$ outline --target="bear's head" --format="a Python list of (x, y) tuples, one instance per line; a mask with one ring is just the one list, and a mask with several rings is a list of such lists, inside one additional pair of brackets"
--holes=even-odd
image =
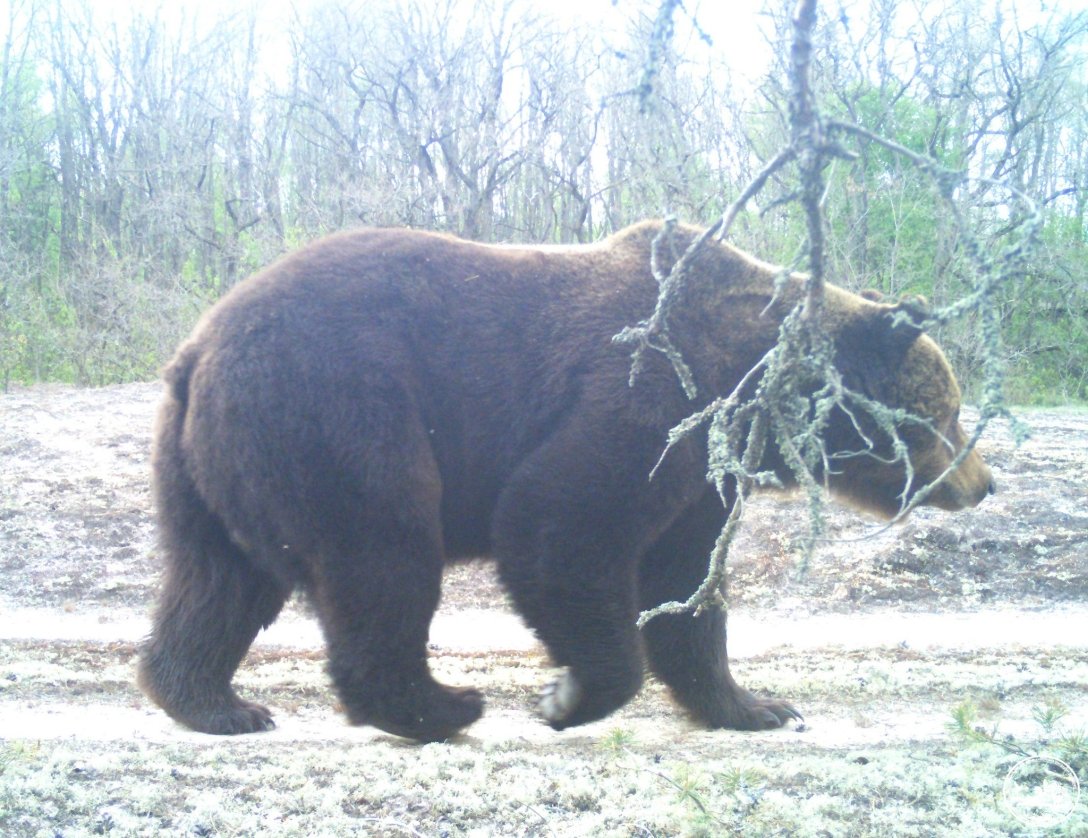
[[(886, 518), (895, 517), (923, 487), (942, 477), (968, 441), (959, 421), (961, 393), (949, 363), (938, 345), (918, 326), (928, 318), (928, 306), (921, 297), (889, 304), (880, 292), (867, 290), (857, 294), (826, 284), (823, 325), (835, 343), (835, 363), (847, 388), (873, 401), (925, 421), (899, 421), (896, 430), (909, 455), (910, 472), (895, 450), (893, 440), (859, 405), (837, 410), (825, 435), (827, 485), (837, 498)], [(729, 392), (739, 370), (749, 370), (778, 337), (779, 326), (804, 297), (807, 281), (801, 273), (784, 276), (782, 270), (721, 242), (715, 242), (697, 254), (684, 291), (686, 304), (670, 311), (671, 338), (702, 382), (700, 392)], [(953, 511), (977, 505), (994, 490), (991, 471), (973, 449), (958, 467), (921, 499), (922, 504)], [(785, 486), (796, 486), (778, 450), (769, 450), (762, 467), (774, 471)], [(682, 253), (696, 236), (694, 229), (680, 226), (672, 253)], [(653, 239), (661, 225), (642, 225), (625, 234)]]
[[(897, 430), (909, 453), (911, 469), (910, 480), (902, 460), (896, 458), (891, 438), (861, 409), (851, 412), (839, 411), (828, 438), (829, 464), (828, 483), (833, 492), (847, 502), (891, 519), (920, 489), (942, 476), (968, 442), (959, 420), (961, 393), (949, 363), (938, 345), (915, 324), (924, 319), (924, 300), (909, 300), (891, 306), (829, 287), (831, 309), (839, 315), (836, 332), (837, 364), (847, 387), (889, 407), (902, 410), (926, 422), (908, 420), (898, 423)], [(922, 504), (953, 511), (976, 505), (995, 490), (991, 472), (975, 449), (921, 501)]]

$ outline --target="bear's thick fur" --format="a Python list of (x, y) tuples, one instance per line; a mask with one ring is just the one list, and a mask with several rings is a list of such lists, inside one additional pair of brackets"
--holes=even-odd
[[(259, 629), (273, 622), (289, 593), (301, 586), (310, 596), (326, 637), (331, 677), (351, 721), (420, 740), (445, 739), (481, 716), (481, 695), (437, 683), (427, 667), (427, 640), (446, 560), (491, 555), (514, 604), (566, 673), (540, 699), (540, 713), (556, 729), (600, 719), (630, 700), (642, 683), (645, 663), (695, 718), (712, 727), (755, 729), (779, 726), (798, 714), (786, 703), (749, 694), (729, 675), (722, 613), (659, 617), (637, 631), (638, 611), (689, 595), (701, 580), (726, 513), (706, 477), (704, 440), (690, 438), (671, 449), (650, 481), (670, 428), (717, 395), (727, 393), (775, 341), (781, 320), (801, 291), (799, 278), (772, 304), (774, 269), (724, 244), (710, 244), (699, 256), (682, 306), (671, 314), (671, 332), (698, 384), (699, 400), (688, 401), (669, 363), (655, 353), (630, 387), (630, 351), (611, 338), (652, 311), (658, 287), (650, 272), (651, 243), (662, 224), (648, 221), (597, 244), (574, 247), (487, 246), (424, 232), (373, 228), (331, 236), (286, 257), (237, 287), (208, 313), (168, 367), (154, 453), (154, 487), (166, 573), (151, 635), (141, 653), (140, 684), (172, 717), (197, 730), (228, 735), (271, 728), (269, 711), (234, 694), (231, 678)], [(913, 427), (908, 434), (916, 487), (942, 472), (965, 439), (957, 420), (960, 392), (942, 353), (929, 338), (890, 316), (897, 308), (828, 287), (827, 316), (846, 383), (883, 402), (929, 417), (942, 436)], [(905, 469), (879, 456), (857, 456), (863, 446), (849, 417), (837, 416), (831, 435), (837, 450), (854, 454), (835, 461), (827, 482), (845, 499), (888, 516), (900, 507)], [(974, 452), (928, 502), (950, 510), (973, 506), (992, 490), (990, 472)], [(681, 249), (699, 232), (681, 225), (674, 234)]]

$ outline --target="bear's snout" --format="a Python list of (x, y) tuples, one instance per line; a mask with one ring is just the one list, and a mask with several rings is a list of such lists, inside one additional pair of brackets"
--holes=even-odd
[(964, 505), (964, 507), (975, 507), (982, 503), (987, 497), (996, 493), (996, 485), (991, 475), (989, 479), (985, 480), (974, 493), (974, 495), (970, 502)]
[(945, 508), (951, 511), (978, 506), (987, 497), (996, 493), (996, 484), (990, 469), (983, 461), (977, 451), (972, 451), (966, 460), (949, 480), (950, 502)]

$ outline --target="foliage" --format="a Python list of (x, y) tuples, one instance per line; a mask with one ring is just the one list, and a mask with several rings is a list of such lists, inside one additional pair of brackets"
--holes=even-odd
[(1025, 758), (1055, 759), (1069, 767), (1081, 784), (1088, 784), (1088, 738), (1083, 730), (1077, 731), (1066, 730), (1060, 723), (1068, 713), (1068, 708), (1058, 700), (1047, 700), (1032, 709), (1032, 718), (1038, 728), (1039, 736), (1037, 740), (1029, 741), (1011, 734), (1002, 734), (997, 723), (987, 728), (979, 723), (979, 709), (972, 701), (966, 701), (953, 708), (949, 731), (959, 740), (967, 745), (995, 748), (1014, 757)]
[[(87, 1), (14, 0), (0, 27), (0, 382), (59, 380), (98, 383), (152, 376), (200, 308), (275, 255), (328, 231), (360, 223), (444, 229), (481, 240), (588, 242), (639, 218), (669, 213), (694, 221), (712, 217), (766, 162), (759, 154), (789, 135), (781, 68), (771, 66), (752, 91), (753, 70), (731, 66), (680, 4), (667, 5), (672, 41), (649, 52), (666, 7), (651, 0), (620, 4), (600, 27), (578, 27), (523, 0), (376, 2), (337, 0), (297, 10), (288, 21), (252, 12), (193, 17), (184, 10), (134, 10), (116, 20)], [(1001, 4), (964, 0), (905, 16), (883, 0), (818, 20), (814, 90), (822, 109), (980, 177), (1008, 177), (1046, 208), (1045, 247), (1003, 310), (1001, 321), (1017, 398), (1038, 402), (1088, 399), (1084, 214), (1088, 163), (1088, 91), (1082, 61), (1088, 16), (1055, 11), (1023, 24)], [(964, 250), (929, 191), (906, 178), (894, 154), (860, 142), (855, 162), (835, 161), (828, 170), (829, 278), (848, 287), (925, 294), (939, 306), (959, 295)], [(791, 263), (801, 219), (770, 198), (756, 215), (739, 216), (733, 236), (763, 257)], [(961, 196), (976, 229), (996, 237), (1010, 217), (1008, 199), (980, 187)], [(972, 325), (946, 327), (940, 336), (966, 379), (977, 366)], [(772, 44), (784, 47), (787, 28), (783, 11), (770, 4), (763, 20)]]
[(1083, 787), (1088, 778), (1088, 742), (1083, 731), (1071, 732), (1063, 729), (1061, 722), (1069, 711), (1058, 699), (1050, 698), (1033, 708), (1031, 716), (1038, 730), (1032, 738), (1000, 732), (998, 722), (987, 728), (979, 723), (979, 709), (971, 700), (954, 707), (948, 729), (955, 739), (972, 749), (989, 752), (989, 760), (1005, 778), (996, 800), (1021, 828), (1048, 834), (1082, 835), (1084, 826)]

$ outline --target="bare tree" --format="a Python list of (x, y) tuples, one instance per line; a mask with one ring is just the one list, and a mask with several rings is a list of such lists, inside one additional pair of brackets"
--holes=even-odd
[[(153, 373), (172, 340), (205, 303), (280, 250), (321, 233), (358, 223), (450, 229), (480, 239), (586, 241), (640, 218), (668, 211), (693, 219), (714, 216), (792, 141), (786, 66), (775, 67), (754, 99), (733, 85), (729, 70), (673, 0), (646, 16), (624, 4), (613, 13), (631, 18), (627, 35), (579, 29), (523, 0), (412, 2), (341, 0), (303, 7), (288, 31), (289, 60), (269, 52), (276, 42), (264, 17), (248, 14), (196, 17), (165, 8), (112, 17), (85, 1), (13, 0), (0, 24), (0, 243), (8, 269), (1, 275), (10, 337), (4, 363), (14, 376), (107, 379)], [(1001, 312), (1001, 327), (1013, 344), (1007, 355), (1026, 387), (1039, 379), (1082, 399), (1088, 391), (1084, 238), (1086, 145), (1085, 15), (1052, 13), (1026, 21), (980, 0), (936, 6), (917, 0), (910, 12), (882, 0), (861, 6), (833, 5), (815, 24), (811, 87), (825, 117), (862, 128), (969, 176), (949, 205), (913, 176), (905, 157), (857, 133), (850, 142), (856, 160), (833, 159), (826, 172), (827, 270), (849, 286), (926, 294), (940, 307), (970, 289), (973, 268), (955, 214), (995, 241), (1024, 215), (996, 179), (1033, 193), (1050, 220), (1041, 254)], [(772, 166), (755, 215), (738, 214), (731, 234), (750, 249), (789, 262), (805, 222), (792, 203), (797, 181)], [(976, 321), (937, 324), (961, 371), (980, 370)], [(793, 24), (772, 5), (764, 18), (785, 57)], [(646, 39), (671, 25), (676, 36), (647, 58)], [(648, 102), (636, 95), (648, 78), (656, 95)]]

